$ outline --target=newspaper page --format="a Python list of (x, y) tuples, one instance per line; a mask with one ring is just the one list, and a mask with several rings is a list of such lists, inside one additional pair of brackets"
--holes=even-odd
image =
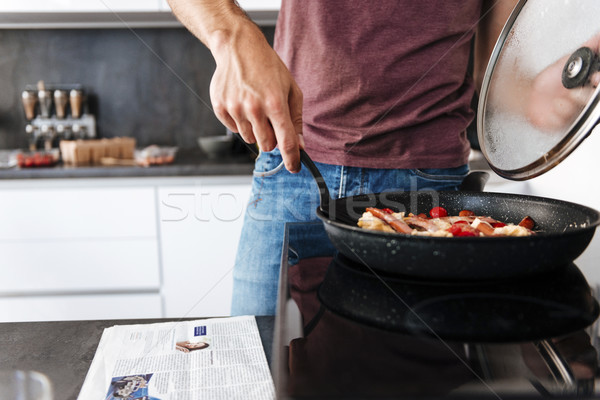
[(245, 399), (275, 399), (274, 386), (262, 345), (255, 318), (251, 316), (235, 317), (134, 325), (118, 325), (105, 329), (78, 398), (82, 400), (142, 399), (146, 400)]

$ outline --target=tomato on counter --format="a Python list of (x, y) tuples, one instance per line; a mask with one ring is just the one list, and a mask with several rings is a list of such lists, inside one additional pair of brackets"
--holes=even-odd
[(15, 156), (17, 166), (21, 168), (42, 167), (47, 167), (55, 165), (59, 159), (59, 154), (58, 150), (55, 151), (52, 150), (48, 151), (19, 152)]

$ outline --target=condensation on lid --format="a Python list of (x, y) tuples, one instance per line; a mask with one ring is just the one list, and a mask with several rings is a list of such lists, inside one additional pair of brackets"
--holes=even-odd
[[(589, 79), (583, 86), (567, 89), (561, 79), (564, 70), (570, 57), (581, 47), (588, 47), (597, 55), (600, 51), (600, 0), (521, 0), (505, 26), (495, 47), (483, 81), (478, 112), (478, 135), (482, 152), (493, 169), (500, 175), (508, 179), (521, 180), (532, 178), (546, 172), (567, 157), (591, 131), (599, 117), (597, 107), (600, 90)], [(571, 63), (570, 73), (579, 68), (581, 64)], [(590, 75), (591, 79), (600, 78), (600, 73)]]

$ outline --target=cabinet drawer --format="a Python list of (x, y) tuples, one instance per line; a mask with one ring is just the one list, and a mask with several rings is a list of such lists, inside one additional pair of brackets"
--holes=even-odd
[(245, 209), (251, 190), (251, 177), (247, 177), (237, 183), (222, 184), (206, 183), (200, 186), (176, 186), (159, 188), (159, 208), (162, 249), (162, 263), (164, 270), (162, 292), (165, 297), (165, 316), (170, 317), (192, 316), (199, 317), (229, 315), (233, 283), (232, 272), (238, 243), (242, 228)]
[(47, 296), (0, 298), (0, 322), (48, 321), (71, 320), (125, 319), (150, 318), (162, 318), (161, 299), (159, 293), (141, 293), (135, 294), (85, 295), (63, 296)]
[(68, 188), (46, 189), (25, 189), (5, 190), (0, 197), (0, 240), (76, 238), (109, 238), (156, 237), (155, 188), (92, 188), (74, 189)]
[(75, 292), (90, 290), (118, 291), (122, 290), (159, 289), (159, 262), (157, 239), (134, 239), (124, 240), (106, 239), (104, 240), (76, 240), (0, 242), (0, 253), (3, 259), (0, 277), (0, 295), (5, 294)]

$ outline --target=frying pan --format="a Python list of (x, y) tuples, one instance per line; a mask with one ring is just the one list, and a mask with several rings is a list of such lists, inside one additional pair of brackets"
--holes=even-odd
[[(387, 274), (442, 280), (491, 280), (515, 278), (548, 271), (566, 266), (581, 254), (589, 244), (600, 221), (600, 214), (594, 209), (573, 203), (534, 196), (484, 192), (450, 191), (445, 192), (425, 191), (387, 192), (358, 195), (332, 200), (326, 184), (317, 167), (305, 152), (301, 150), (301, 160), (310, 171), (319, 188), (321, 202), (316, 214), (322, 221), (327, 234), (335, 248), (345, 256), (374, 270)], [(524, 216), (531, 216), (536, 223), (536, 235), (525, 237), (436, 237), (416, 236), (367, 230), (358, 227), (357, 222), (366, 207), (390, 208), (396, 211), (426, 213), (435, 206), (444, 207), (450, 215), (456, 215), (464, 209), (508, 223), (518, 223)]]
[[(301, 148), (300, 153), (302, 163), (308, 168), (319, 189), (320, 204), (316, 211), (317, 217), (321, 219), (328, 237), (336, 249), (345, 256), (374, 270), (388, 274), (430, 279), (462, 281), (491, 280), (506, 279), (531, 275), (564, 267), (577, 258), (588, 246), (600, 221), (600, 213), (592, 208), (569, 202), (533, 196), (485, 192), (459, 191), (413, 191), (370, 193), (333, 200), (324, 179), (308, 154)], [(521, 237), (436, 237), (416, 236), (367, 230), (357, 227), (358, 220), (367, 207), (388, 208), (415, 214), (426, 213), (436, 206), (442, 206), (452, 215), (457, 215), (463, 209), (474, 211), (478, 215), (489, 216), (503, 222), (516, 224), (525, 216), (532, 217), (539, 232), (535, 236)], [(472, 187), (476, 186), (481, 177), (475, 173), (466, 177)], [(256, 149), (244, 141), (239, 134), (234, 135), (256, 155)]]

